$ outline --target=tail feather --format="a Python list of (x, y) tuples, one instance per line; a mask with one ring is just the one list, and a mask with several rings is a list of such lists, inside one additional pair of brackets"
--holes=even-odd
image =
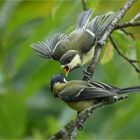
[(89, 23), (87, 26), (87, 30), (88, 29), (94, 33), (96, 37), (97, 40), (100, 38), (103, 33), (107, 28), (115, 17), (116, 15), (117, 14), (112, 12), (104, 15), (98, 16), (97, 16), (90, 22)]
[(117, 91), (118, 94), (131, 93), (135, 92), (140, 91), (140, 86), (135, 86), (137, 87), (131, 87), (120, 89)]

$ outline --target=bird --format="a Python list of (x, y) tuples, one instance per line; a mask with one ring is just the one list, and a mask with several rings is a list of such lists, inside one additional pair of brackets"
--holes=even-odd
[(89, 80), (91, 81), (76, 80), (66, 81), (66, 80), (63, 74), (57, 74), (53, 76), (52, 77), (50, 83), (50, 87), (52, 94), (53, 92), (54, 97), (56, 97), (60, 99), (66, 103), (69, 107), (75, 110), (79, 113), (91, 106), (92, 106), (103, 101), (108, 101), (113, 103), (119, 99), (119, 97), (126, 97), (128, 93), (133, 93), (137, 91), (140, 91), (140, 86), (131, 87), (125, 88), (119, 88), (115, 86), (109, 85), (101, 82), (95, 81)]
[(112, 12), (110, 12), (106, 14), (97, 16), (90, 20), (93, 9), (88, 9), (90, 10), (84, 11), (78, 16), (77, 21), (76, 28), (70, 33), (69, 34), (59, 33), (54, 34), (52, 37), (44, 41), (33, 43), (31, 46), (36, 52), (38, 55), (47, 59), (52, 59), (60, 62), (61, 66), (64, 70), (64, 73), (67, 75), (72, 70), (76, 68), (81, 67), (83, 68), (83, 66), (91, 61), (94, 55), (94, 51), (95, 47), (96, 44), (103, 34), (115, 17), (117, 12), (116, 13)]

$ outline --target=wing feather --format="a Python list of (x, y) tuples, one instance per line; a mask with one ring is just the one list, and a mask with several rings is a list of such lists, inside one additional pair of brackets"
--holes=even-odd
[[(52, 56), (52, 52), (53, 52), (57, 44), (58, 43), (62, 40), (64, 40), (68, 38), (68, 35), (60, 33), (56, 34), (51, 38), (47, 40), (42, 42), (38, 42), (31, 45), (31, 46), (36, 52), (39, 56), (49, 59), (53, 58)], [(56, 60), (58, 59), (56, 58), (55, 58)]]
[(101, 88), (96, 88), (92, 87), (82, 88), (80, 87), (78, 88), (73, 89), (69, 90), (71, 89), (67, 90), (63, 90), (59, 95), (59, 97), (63, 100), (67, 102), (79, 101), (90, 100), (100, 99), (102, 98), (111, 97), (115, 95), (115, 94), (107, 90), (105, 90)]

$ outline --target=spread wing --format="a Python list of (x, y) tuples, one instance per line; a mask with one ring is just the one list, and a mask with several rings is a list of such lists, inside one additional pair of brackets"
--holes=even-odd
[(69, 102), (76, 101), (91, 100), (99, 99), (109, 97), (115, 96), (113, 95), (115, 94), (107, 90), (105, 90), (101, 88), (90, 87), (86, 87), (82, 88), (83, 87), (78, 87), (76, 88), (66, 90), (68, 89), (66, 89), (61, 92), (60, 91), (59, 97), (64, 101)]
[[(39, 56), (49, 59), (53, 58), (52, 54), (52, 53), (54, 50), (58, 42), (62, 41), (60, 40), (65, 40), (68, 36), (64, 34), (60, 33), (59, 33), (57, 34), (56, 34), (51, 38), (43, 42), (38, 42), (31, 45), (31, 46), (36, 52)], [(58, 59), (57, 58), (57, 57), (54, 58), (55, 60), (60, 60)]]

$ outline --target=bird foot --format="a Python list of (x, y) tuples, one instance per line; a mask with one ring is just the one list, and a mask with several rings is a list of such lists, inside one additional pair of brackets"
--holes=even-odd
[(90, 73), (88, 71), (83, 68), (82, 70), (85, 76), (86, 75), (90, 80)]
[(101, 40), (96, 42), (98, 43), (97, 44), (100, 46), (104, 46), (105, 44), (105, 42)]

